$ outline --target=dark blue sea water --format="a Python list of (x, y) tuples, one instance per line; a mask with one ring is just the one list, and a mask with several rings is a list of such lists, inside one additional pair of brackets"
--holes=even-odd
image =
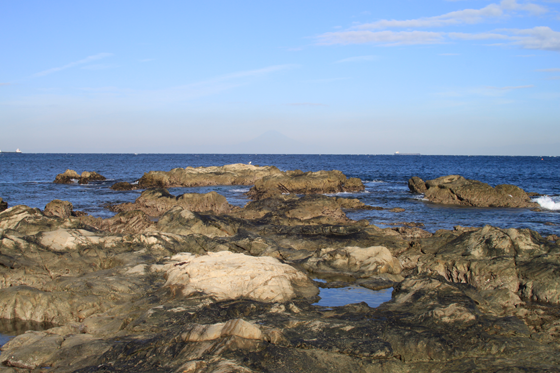
[[(296, 155), (148, 154), (28, 154), (0, 153), (0, 196), (12, 206), (22, 204), (43, 209), (48, 202), (54, 199), (68, 200), (73, 203), (75, 210), (81, 210), (100, 217), (109, 217), (114, 214), (103, 206), (108, 203), (133, 202), (141, 191), (115, 192), (108, 188), (117, 181), (134, 181), (150, 170), (168, 170), (178, 167), (218, 166), (234, 163), (249, 163), (263, 165), (274, 165), (283, 170), (298, 169), (309, 171), (339, 169), (348, 176), (361, 178), (366, 185), (366, 192), (340, 195), (360, 199), (366, 204), (388, 208), (401, 207), (407, 210), (401, 214), (384, 211), (366, 211), (350, 212), (349, 217), (356, 219), (367, 219), (373, 224), (384, 227), (396, 222), (422, 222), (431, 233), (440, 228), (449, 229), (456, 225), (469, 226), (482, 226), (488, 224), (499, 227), (530, 228), (544, 235), (560, 233), (560, 157), (456, 156), (335, 155)], [(407, 181), (411, 176), (418, 176), (426, 180), (449, 174), (459, 174), (467, 178), (480, 180), (493, 186), (505, 183), (514, 184), (528, 191), (549, 195), (547, 210), (536, 212), (526, 209), (490, 209), (441, 206), (422, 201), (420, 196), (408, 192)], [(80, 173), (85, 170), (97, 172), (107, 177), (108, 181), (87, 185), (61, 185), (52, 183), (57, 174), (64, 172), (68, 167)], [(206, 192), (213, 190), (224, 195), (230, 203), (242, 206), (249, 201), (244, 194), (250, 188), (242, 186), (225, 186), (200, 188), (171, 188), (170, 192), (176, 195), (187, 192)]]

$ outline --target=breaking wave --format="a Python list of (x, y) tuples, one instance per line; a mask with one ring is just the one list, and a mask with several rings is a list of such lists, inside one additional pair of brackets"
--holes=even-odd
[(538, 203), (543, 209), (552, 210), (560, 210), (560, 197), (555, 197), (543, 196), (535, 199), (534, 201)]

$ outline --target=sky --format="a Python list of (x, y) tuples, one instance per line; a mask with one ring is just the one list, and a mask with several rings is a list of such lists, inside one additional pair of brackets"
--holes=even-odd
[(560, 0), (501, 0), (291, 1), (118, 1), (0, 0), (0, 151), (21, 150), (28, 153), (248, 153), (391, 154), (395, 152), (452, 155), (560, 155)]

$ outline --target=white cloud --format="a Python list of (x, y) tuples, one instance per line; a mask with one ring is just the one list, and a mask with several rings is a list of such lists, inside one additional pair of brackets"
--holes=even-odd
[(506, 35), (495, 33), (466, 33), (452, 32), (447, 34), (450, 38), (464, 40), (479, 40), (500, 39), (509, 39), (510, 37)]
[(403, 28), (432, 27), (438, 27), (463, 24), (472, 24), (479, 23), (488, 18), (503, 16), (503, 10), (498, 4), (491, 4), (481, 9), (468, 9), (456, 11), (444, 14), (444, 15), (407, 20), (383, 20), (358, 26), (355, 28), (362, 29), (381, 29), (398, 27)]
[(111, 53), (100, 53), (95, 55), (86, 57), (86, 58), (78, 61), (72, 62), (62, 66), (49, 69), (32, 75), (32, 77), (38, 77), (47, 75), (67, 69), (80, 65), (86, 64), (90, 62), (108, 57), (114, 55)]
[(351, 57), (339, 60), (334, 63), (360, 62), (369, 61), (374, 61), (378, 59), (378, 57), (373, 55), (368, 55), (370, 56), (359, 56)]
[(345, 44), (366, 44), (364, 43), (380, 44), (388, 46), (426, 44), (433, 44), (443, 42), (443, 38), (442, 33), (422, 31), (380, 31), (376, 32), (368, 31), (342, 31), (340, 32), (330, 32), (317, 36), (318, 44), (322, 45)]
[(556, 51), (560, 51), (560, 32), (555, 31), (548, 27), (544, 26), (539, 26), (531, 29), (515, 30), (510, 31), (519, 36), (513, 37), (516, 41), (514, 43), (526, 49), (532, 49)]

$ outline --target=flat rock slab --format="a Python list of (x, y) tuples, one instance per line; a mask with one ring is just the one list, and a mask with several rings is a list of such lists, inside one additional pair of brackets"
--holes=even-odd
[(271, 257), (254, 257), (242, 254), (237, 254), (225, 251), (198, 256), (188, 253), (181, 253), (172, 257), (170, 262), (163, 266), (167, 279), (166, 286), (178, 289), (185, 296), (190, 296), (197, 293), (203, 293), (209, 295), (218, 300), (224, 300), (242, 298), (266, 302), (285, 302), (297, 297), (311, 298), (318, 294), (318, 289), (310, 279), (302, 272)]

